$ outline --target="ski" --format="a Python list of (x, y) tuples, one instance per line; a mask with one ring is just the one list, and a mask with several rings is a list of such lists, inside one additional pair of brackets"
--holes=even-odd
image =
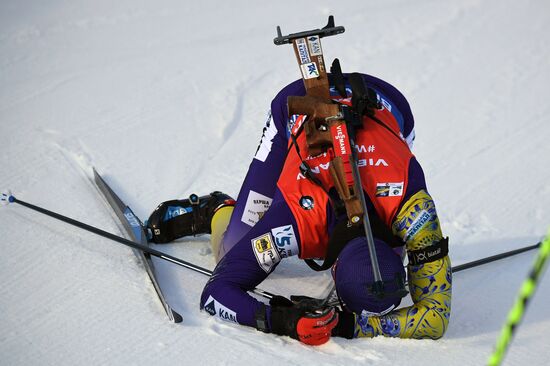
[[(133, 212), (115, 193), (93, 167), (94, 179), (97, 186), (123, 225), (128, 235), (132, 241), (149, 246), (145, 230), (142, 223), (139, 219)], [(179, 323), (183, 320), (181, 315), (171, 308), (166, 299), (163, 293), (160, 285), (157, 279), (155, 268), (150, 255), (138, 249), (133, 249), (134, 253), (138, 257), (145, 268), (148, 275), (165, 310), (167, 315), (172, 322)]]

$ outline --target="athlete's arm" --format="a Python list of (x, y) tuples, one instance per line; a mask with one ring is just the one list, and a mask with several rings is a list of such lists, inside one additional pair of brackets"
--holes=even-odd
[(204, 289), (201, 298), (201, 308), (210, 314), (232, 322), (257, 328), (256, 315), (258, 311), (267, 311), (266, 318), (269, 328), (270, 314), (270, 309), (247, 292), (252, 290), (257, 286), (273, 271), (280, 261), (287, 253), (298, 254), (298, 246), (299, 238), (295, 235), (298, 231), (292, 214), (278, 190), (276, 193), (272, 205), (262, 218), (221, 260), (216, 267), (213, 274)]
[[(347, 337), (372, 337), (380, 335), (405, 338), (427, 338), (436, 339), (442, 337), (447, 328), (451, 309), (451, 297), (452, 277), (449, 256), (423, 264), (415, 265), (408, 264), (408, 275), (409, 289), (414, 305), (396, 310), (383, 316), (363, 317), (359, 314), (346, 317), (353, 327), (353, 333), (348, 330), (341, 335)], [(408, 187), (405, 201), (393, 221), (392, 230), (395, 235), (401, 238), (405, 245), (407, 252), (415, 251), (427, 248), (440, 242), (443, 238), (434, 202), (426, 190), (424, 174), (418, 162), (413, 158), (410, 165)], [(349, 329), (347, 324), (342, 321), (341, 329)]]
[[(409, 291), (414, 304), (409, 307), (401, 308), (383, 316), (362, 317), (356, 315), (355, 337), (371, 337), (381, 335), (405, 338), (427, 338), (436, 339), (441, 338), (447, 329), (451, 306), (451, 286), (452, 280), (450, 258), (446, 256), (440, 259), (424, 264), (408, 266)], [(410, 198), (402, 208), (394, 222), (393, 230), (395, 234), (405, 240), (407, 251), (423, 249), (439, 242), (443, 237), (433, 201), (427, 192), (422, 190)]]

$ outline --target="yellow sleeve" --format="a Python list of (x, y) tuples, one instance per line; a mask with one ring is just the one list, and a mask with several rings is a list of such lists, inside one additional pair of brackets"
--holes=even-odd
[[(409, 289), (414, 305), (408, 307), (395, 310), (383, 316), (369, 316), (356, 314), (354, 337), (372, 337), (380, 335), (393, 337), (422, 339), (426, 338), (437, 339), (443, 336), (447, 328), (450, 316), (452, 279), (451, 264), (448, 255), (441, 259), (428, 263), (414, 266), (409, 264), (408, 269), (408, 277)], [(422, 190), (411, 197), (402, 208), (394, 221), (392, 228), (394, 234), (403, 239), (407, 250), (415, 250), (422, 249), (435, 243), (443, 238), (434, 203), (430, 195)]]

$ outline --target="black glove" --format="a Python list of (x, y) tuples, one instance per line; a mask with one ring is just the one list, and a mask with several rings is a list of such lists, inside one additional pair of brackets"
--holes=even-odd
[(338, 323), (338, 315), (336, 311), (333, 307), (321, 307), (321, 302), (310, 301), (315, 299), (300, 297), (294, 302), (280, 296), (275, 296), (270, 300), (271, 310), (271, 332), (280, 335), (287, 335), (304, 343), (310, 345), (320, 345), (325, 343), (330, 339), (332, 331)]
[(356, 317), (355, 313), (346, 311), (338, 311), (338, 315), (339, 319), (337, 326), (332, 330), (332, 336), (345, 338), (349, 339), (353, 339), (354, 337), (356, 322)]

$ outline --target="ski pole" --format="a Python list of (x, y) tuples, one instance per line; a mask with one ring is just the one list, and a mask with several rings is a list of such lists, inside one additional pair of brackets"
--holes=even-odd
[(529, 301), (532, 297), (538, 285), (538, 282), (545, 268), (546, 263), (550, 254), (550, 229), (548, 235), (542, 243), (528, 277), (521, 286), (519, 295), (515, 303), (509, 313), (505, 324), (502, 329), (494, 350), (488, 361), (488, 365), (493, 366), (500, 365), (512, 339), (514, 332), (517, 328), (523, 317), (527, 308)]
[(362, 187), (361, 178), (357, 162), (355, 143), (354, 139), (350, 138), (350, 142), (352, 147), (352, 154), (353, 158), (351, 166), (356, 185), (355, 189), (358, 194), (364, 212), (362, 220), (363, 228), (366, 236), (373, 276), (374, 278), (374, 282), (372, 290), (375, 295), (380, 298), (384, 297), (384, 283), (381, 274), (373, 236), (367, 208), (365, 195)]
[[(1, 203), (4, 205), (12, 203), (16, 203), (25, 207), (77, 227), (124, 245), (137, 249), (154, 256), (183, 267), (190, 269), (194, 271), (208, 276), (212, 276), (212, 271), (181, 259), (162, 252), (141, 244), (116, 235), (98, 228), (46, 209), (18, 199), (9, 193), (2, 193), (0, 199)], [(253, 293), (268, 299), (272, 299), (275, 295), (266, 291), (257, 288), (252, 290)]]
[(542, 245), (540, 241), (539, 243), (529, 246), (509, 251), (491, 256), (466, 263), (456, 266), (452, 267), (452, 272), (455, 273), (467, 269), (475, 267), (512, 256), (534, 249), (538, 248)]

